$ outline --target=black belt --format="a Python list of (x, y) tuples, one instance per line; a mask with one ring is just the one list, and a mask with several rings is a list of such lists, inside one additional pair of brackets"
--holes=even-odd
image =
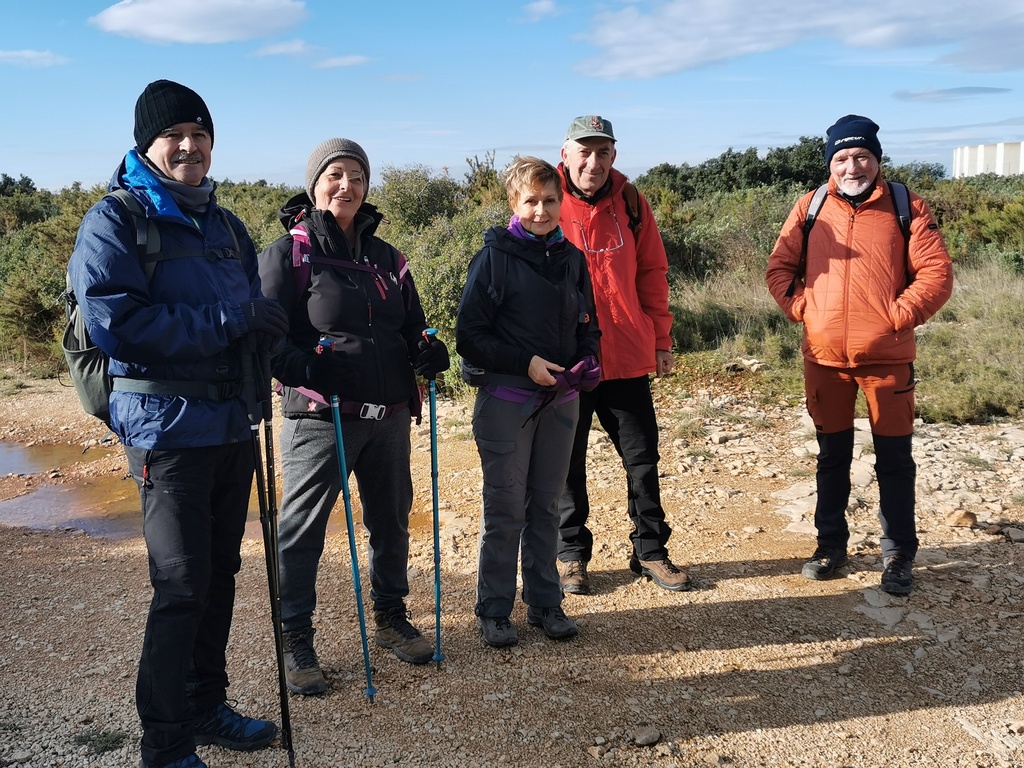
[(113, 377), (113, 391), (195, 398), (217, 401), (230, 400), (241, 396), (244, 391), (244, 383), (240, 381), (210, 382), (163, 380), (138, 379), (122, 377)]

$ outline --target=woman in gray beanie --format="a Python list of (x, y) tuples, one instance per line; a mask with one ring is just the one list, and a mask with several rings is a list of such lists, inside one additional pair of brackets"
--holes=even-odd
[[(425, 338), (425, 316), (404, 255), (374, 234), (383, 216), (366, 201), (371, 169), (364, 149), (352, 140), (332, 137), (312, 151), (306, 167), (305, 191), (291, 199), (278, 215), (287, 232), (260, 255), (260, 272), (264, 294), (277, 299), (289, 314), (291, 330), (273, 360), (273, 374), (284, 386), (282, 436), (283, 491), (279, 530), (282, 622), (285, 633), (287, 685), (296, 694), (317, 694), (328, 687), (312, 644), (318, 563), (323, 550), (328, 519), (341, 491), (330, 396), (339, 396), (347, 466), (357, 479), (363, 522), (369, 533), (370, 576), (377, 645), (392, 649), (399, 659), (416, 664), (430, 662), (435, 650), (409, 621), (405, 601), (408, 592), (409, 516), (413, 495), (410, 467), (410, 418), (419, 416), (420, 396), (415, 374), (432, 379), (450, 366), (444, 342)], [(334, 351), (316, 355), (318, 341), (325, 337), (334, 342)]]

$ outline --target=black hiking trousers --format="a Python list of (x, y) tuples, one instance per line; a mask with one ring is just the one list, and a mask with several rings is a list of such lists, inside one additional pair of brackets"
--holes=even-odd
[(557, 504), (560, 517), (558, 559), (562, 561), (578, 560), (589, 562), (593, 552), (593, 535), (587, 524), (590, 512), (586, 462), (591, 426), (595, 414), (611, 439), (626, 472), (627, 512), (633, 526), (630, 537), (635, 555), (641, 561), (658, 560), (668, 557), (666, 545), (671, 533), (661, 501), (658, 473), (658, 429), (649, 376), (602, 381), (592, 392), (581, 392), (579, 414), (566, 484)]
[(240, 546), (244, 532), (254, 472), (254, 454), (250, 441), (229, 445), (168, 450), (125, 448), (130, 470), (139, 487), (153, 596), (147, 620), (136, 685), (136, 702), (143, 729), (141, 752), (146, 765), (161, 766), (194, 753), (193, 718), (226, 700), (226, 650), (232, 618), (236, 575), (241, 567)]

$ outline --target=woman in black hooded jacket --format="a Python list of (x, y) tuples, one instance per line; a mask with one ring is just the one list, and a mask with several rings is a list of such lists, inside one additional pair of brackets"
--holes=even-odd
[[(402, 661), (426, 664), (433, 656), (433, 647), (409, 621), (404, 599), (408, 594), (409, 515), (413, 496), (410, 466), (410, 418), (419, 414), (420, 399), (415, 373), (431, 379), (448, 368), (448, 353), (442, 341), (426, 338), (424, 313), (404, 256), (374, 234), (383, 216), (365, 201), (371, 169), (364, 150), (354, 142), (336, 137), (316, 146), (307, 163), (306, 192), (291, 199), (278, 215), (288, 232), (260, 255), (260, 274), (265, 294), (278, 300), (289, 313), (290, 332), (272, 360), (274, 376), (283, 384), (282, 431), (283, 494), (280, 514), (279, 537), (282, 624), (285, 634), (286, 676), (289, 689), (302, 695), (324, 692), (326, 682), (313, 647), (312, 615), (316, 605), (316, 579), (329, 516), (341, 491), (330, 397), (339, 396), (347, 467), (355, 475), (369, 540), (371, 593), (378, 645), (392, 649)], [(322, 337), (334, 344), (321, 355), (316, 350)]]

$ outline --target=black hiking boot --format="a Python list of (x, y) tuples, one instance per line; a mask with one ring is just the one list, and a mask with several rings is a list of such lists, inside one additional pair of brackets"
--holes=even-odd
[(887, 593), (899, 596), (905, 596), (911, 594), (913, 583), (912, 570), (913, 560), (905, 555), (899, 554), (884, 558), (884, 569), (881, 579), (880, 588)]
[(837, 571), (848, 564), (848, 558), (845, 551), (830, 550), (819, 546), (812, 556), (803, 566), (801, 572), (804, 578), (815, 580), (825, 580), (830, 579), (837, 575)]

